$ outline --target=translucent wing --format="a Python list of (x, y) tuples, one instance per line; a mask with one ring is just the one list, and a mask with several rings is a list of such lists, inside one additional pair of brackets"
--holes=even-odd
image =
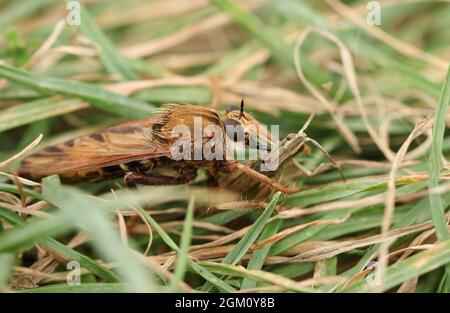
[(165, 156), (170, 156), (170, 152), (169, 147), (156, 140), (151, 140), (152, 129), (154, 124), (158, 122), (159, 116), (156, 115), (151, 117), (123, 124), (109, 128), (99, 132), (77, 138), (51, 146), (46, 147), (25, 159), (22, 164), (21, 175), (39, 178), (55, 174), (67, 174), (98, 169), (102, 167), (117, 165), (123, 163), (140, 160)]

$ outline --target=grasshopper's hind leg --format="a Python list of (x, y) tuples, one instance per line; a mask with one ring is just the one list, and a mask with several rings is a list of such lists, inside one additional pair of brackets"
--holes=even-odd
[(297, 187), (291, 188), (283, 185), (268, 177), (262, 174), (248, 166), (237, 162), (228, 162), (227, 167), (226, 165), (228, 171), (238, 170), (242, 172), (242, 173), (258, 182), (268, 186), (271, 188), (281, 192), (285, 194), (292, 194), (301, 190)]

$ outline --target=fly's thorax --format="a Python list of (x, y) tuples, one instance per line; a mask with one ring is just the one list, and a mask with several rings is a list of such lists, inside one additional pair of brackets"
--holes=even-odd
[(190, 105), (169, 105), (164, 107), (164, 110), (161, 112), (159, 122), (153, 126), (153, 138), (167, 145), (174, 160), (196, 160), (223, 159), (223, 153), (221, 149), (223, 145), (223, 129), (222, 116), (214, 110), (200, 106)]
[[(193, 105), (167, 105), (161, 112), (159, 121), (153, 125), (152, 131), (155, 139), (162, 143), (166, 144), (174, 160), (247, 160), (245, 159), (256, 160), (261, 151), (269, 150), (273, 142), (271, 135), (264, 126), (259, 123), (251, 114), (234, 109), (219, 113), (212, 109)], [(250, 148), (251, 156), (246, 158), (246, 147)]]
[(170, 142), (173, 142), (177, 140), (181, 137), (187, 137), (187, 133), (191, 137), (202, 135), (205, 128), (222, 125), (220, 116), (217, 112), (211, 109), (199, 106), (185, 104), (181, 105), (166, 105), (159, 114), (160, 118), (159, 122), (153, 125), (153, 133), (157, 135), (157, 137), (162, 138)]

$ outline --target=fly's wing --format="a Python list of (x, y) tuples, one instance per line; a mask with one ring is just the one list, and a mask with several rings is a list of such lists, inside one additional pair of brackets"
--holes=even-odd
[(151, 140), (152, 127), (158, 120), (159, 116), (152, 116), (152, 117), (123, 124), (95, 133), (77, 138), (51, 146), (45, 148), (30, 156), (23, 161), (20, 174), (35, 178), (40, 178), (55, 174), (74, 174), (78, 172), (93, 170), (103, 167), (116, 165), (127, 162), (159, 157), (166, 156), (170, 156), (170, 150), (168, 145), (164, 145), (159, 141)]

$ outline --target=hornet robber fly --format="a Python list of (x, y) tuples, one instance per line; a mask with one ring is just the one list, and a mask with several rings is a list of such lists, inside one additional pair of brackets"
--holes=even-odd
[[(171, 148), (180, 137), (173, 134), (173, 128), (178, 125), (185, 125), (193, 134), (195, 118), (201, 118), (203, 126), (213, 125), (223, 131), (224, 136), (228, 135), (226, 128), (232, 126), (241, 130), (244, 135), (242, 139), (233, 135), (233, 142), (240, 141), (247, 146), (252, 140), (259, 145), (269, 146), (275, 141), (261, 124), (249, 113), (244, 111), (244, 103), (242, 99), (240, 108), (236, 107), (228, 109), (223, 113), (204, 106), (185, 104), (171, 104), (163, 106), (156, 114), (145, 118), (111, 127), (97, 132), (43, 148), (25, 159), (19, 172), (21, 176), (38, 179), (55, 174), (59, 175), (63, 181), (98, 180), (122, 177), (127, 185), (164, 185), (187, 184), (196, 178), (198, 169), (203, 168), (207, 174), (209, 185), (217, 184), (217, 178), (219, 174), (228, 173), (239, 171), (248, 177), (273, 189), (286, 193), (291, 193), (298, 190), (289, 188), (249, 167), (232, 160), (228, 160), (224, 157), (220, 159), (186, 159), (178, 160), (174, 158)], [(202, 145), (208, 144), (211, 138), (205, 137), (200, 139)]]

